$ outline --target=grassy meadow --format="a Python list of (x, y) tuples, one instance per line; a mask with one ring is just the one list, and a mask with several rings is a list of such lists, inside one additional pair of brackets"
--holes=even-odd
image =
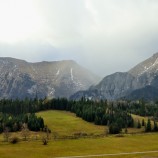
[[(143, 135), (134, 135), (133, 136), (129, 135), (124, 137), (117, 137), (113, 136), (101, 138), (97, 138), (93, 139), (94, 138), (83, 139), (85, 138), (70, 140), (64, 140), (50, 141), (47, 146), (42, 145), (42, 141), (31, 141), (25, 142), (23, 141), (17, 144), (12, 144), (8, 143), (0, 142), (0, 157), (3, 158), (50, 158), (64, 156), (86, 155), (116, 153), (128, 152), (149, 151), (153, 151), (158, 150), (158, 144), (157, 142), (158, 138), (158, 134), (147, 134)], [(112, 157), (129, 158), (133, 157), (138, 158), (149, 158), (158, 157), (158, 153), (151, 153), (147, 154), (142, 154), (114, 156), (104, 156), (107, 158)]]
[(105, 133), (105, 130), (108, 128), (104, 126), (95, 125), (92, 123), (87, 122), (78, 117), (76, 117), (76, 115), (72, 113), (64, 111), (52, 110), (49, 111), (46, 111), (37, 113), (36, 115), (41, 117), (44, 118), (45, 123), (51, 130), (51, 131), (56, 133), (60, 136), (70, 136), (76, 134), (74, 133), (79, 133), (79, 132), (88, 134), (89, 135), (97, 135)]
[[(3, 141), (3, 134), (0, 135), (0, 158), (48, 158), (68, 156), (92, 155), (103, 154), (111, 154), (131, 152), (135, 152), (154, 151), (158, 150), (158, 133), (150, 133), (144, 134), (140, 132), (143, 129), (128, 129), (128, 132), (133, 134), (127, 134), (120, 137), (114, 135), (110, 135), (98, 138), (95, 137), (93, 138), (65, 139), (54, 140), (52, 136), (47, 145), (43, 145), (41, 138), (44, 133), (40, 132), (31, 132), (29, 137), (31, 138), (27, 141), (20, 141), (19, 143), (15, 144), (8, 143)], [(38, 116), (42, 116), (44, 118), (45, 122), (51, 130), (53, 134), (53, 132), (57, 133), (59, 137), (66, 136), (70, 136), (77, 132), (86, 133), (89, 135), (101, 135), (105, 133), (106, 127), (102, 126), (98, 126), (84, 121), (73, 114), (69, 112), (62, 111), (58, 111), (46, 111), (37, 113)], [(115, 157), (120, 158), (154, 158), (158, 157), (158, 153), (147, 153), (145, 154), (141, 154), (113, 156), (102, 156), (102, 158), (111, 158)], [(21, 132), (13, 133), (11, 134), (16, 136), (21, 137)], [(134, 134), (134, 133), (139, 132), (141, 133), (135, 134)], [(137, 119), (137, 116), (134, 117)]]

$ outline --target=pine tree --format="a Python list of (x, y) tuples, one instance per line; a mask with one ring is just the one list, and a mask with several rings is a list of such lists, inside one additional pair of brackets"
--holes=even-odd
[(137, 128), (141, 128), (141, 124), (139, 120), (138, 120), (137, 124)]
[(145, 129), (146, 132), (150, 132), (151, 130), (151, 122), (149, 118)]
[(154, 119), (154, 127), (153, 131), (158, 131), (158, 127), (156, 121)]
[(128, 133), (127, 124), (125, 127), (125, 134), (127, 134)]
[(142, 122), (142, 126), (145, 126), (145, 123), (143, 118)]
[(114, 123), (110, 125), (109, 128), (109, 133), (112, 134), (119, 134), (121, 131), (122, 130), (118, 124)]

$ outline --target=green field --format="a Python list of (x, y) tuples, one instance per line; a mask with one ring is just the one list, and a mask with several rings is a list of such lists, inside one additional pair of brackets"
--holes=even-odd
[(104, 134), (107, 127), (95, 125), (93, 123), (89, 123), (85, 121), (80, 118), (75, 116), (75, 114), (68, 112), (62, 111), (52, 110), (50, 111), (41, 112), (37, 113), (37, 116), (41, 116), (43, 119), (44, 117), (45, 125), (46, 123), (51, 130), (51, 131), (56, 133), (60, 136), (70, 136), (76, 134), (74, 133), (79, 133), (79, 132), (88, 134), (89, 135), (93, 134), (94, 135)]
[[(52, 110), (49, 111), (46, 111), (37, 113), (37, 116), (41, 116), (43, 119), (44, 117), (45, 125), (46, 123), (51, 130), (51, 131), (57, 133), (58, 136), (69, 136), (74, 135), (74, 134), (79, 132), (86, 133), (89, 135), (100, 135), (105, 134), (105, 132), (108, 128), (105, 126), (93, 125), (95, 124), (91, 123), (85, 121), (78, 117), (73, 113), (64, 111)], [(139, 129), (137, 128), (128, 128), (128, 133), (140, 133), (144, 131), (144, 128)], [(141, 117), (137, 115), (132, 115), (136, 122), (139, 118), (140, 122), (143, 118), (147, 123), (147, 118)], [(125, 130), (121, 131), (124, 132), (124, 131)]]
[[(33, 139), (29, 139), (29, 141), (21, 141), (17, 144), (12, 144), (1, 141), (4, 139), (1, 134), (0, 147), (0, 158), (49, 158), (67, 156), (93, 155), (104, 154), (111, 154), (135, 152), (158, 151), (158, 133), (138, 134), (131, 134), (123, 135), (123, 137), (119, 137), (115, 135), (113, 136), (111, 135), (98, 138), (92, 138), (66, 139), (59, 140), (50, 139), (47, 146), (42, 145), (41, 137), (43, 133), (39, 132), (40, 133), (31, 133), (31, 137), (38, 136), (37, 140)], [(105, 127), (101, 126), (97, 126), (91, 123), (86, 122), (71, 113), (62, 111), (46, 111), (44, 112), (40, 112), (36, 115), (44, 117), (45, 122), (52, 131), (58, 133), (58, 136), (74, 135), (74, 133), (79, 132), (96, 135), (103, 134), (105, 131)], [(115, 156), (102, 156), (102, 158), (132, 158), (154, 158), (158, 157), (158, 153), (147, 153), (145, 154), (123, 155)], [(15, 135), (20, 136), (20, 133), (14, 133)], [(137, 131), (134, 128), (133, 131)], [(132, 129), (128, 129), (129, 131)]]
[[(84, 139), (66, 140), (50, 141), (47, 146), (42, 145), (42, 141), (36, 141), (24, 142), (24, 141), (14, 145), (8, 143), (0, 142), (0, 157), (3, 158), (51, 158), (60, 156), (85, 155), (102, 154), (113, 153), (132, 152), (158, 150), (158, 134), (148, 134), (144, 135), (137, 135), (122, 137), (121, 138), (115, 137), (109, 137), (93, 139), (92, 138)], [(129, 158), (133, 157), (138, 158), (149, 158), (154, 157), (152, 156), (158, 157), (158, 153), (151, 153), (149, 154), (137, 154), (133, 155), (115, 156), (106, 156), (106, 158), (112, 157)]]

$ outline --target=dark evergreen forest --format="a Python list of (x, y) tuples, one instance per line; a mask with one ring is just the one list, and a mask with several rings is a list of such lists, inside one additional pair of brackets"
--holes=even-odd
[[(157, 131), (157, 125), (156, 121), (158, 117), (158, 106), (157, 102), (144, 102), (143, 100), (132, 102), (134, 101), (113, 101), (109, 102), (105, 100), (97, 101), (93, 101), (82, 98), (80, 101), (68, 100), (64, 98), (48, 99), (47, 98), (43, 99), (29, 99), (27, 98), (23, 100), (15, 99), (17, 100), (5, 99), (0, 100), (0, 132), (3, 132), (4, 127), (8, 127), (12, 131), (17, 131), (21, 129), (22, 124), (26, 123), (29, 129), (33, 131), (38, 131), (44, 129), (44, 122), (43, 118), (39, 117), (39, 118), (34, 114), (37, 112), (47, 110), (64, 110), (72, 112), (76, 114), (76, 116), (80, 117), (84, 120), (91, 122), (98, 125), (109, 125), (109, 133), (115, 134), (120, 132), (123, 128), (134, 127), (135, 123), (133, 119), (131, 114), (136, 114), (141, 116), (145, 116), (152, 117), (155, 123), (154, 129), (149, 128), (146, 132), (153, 130)], [(137, 124), (137, 128), (140, 128), (142, 124), (138, 120)], [(147, 126), (144, 122), (143, 126)], [(151, 124), (150, 119), (149, 120), (149, 124)]]

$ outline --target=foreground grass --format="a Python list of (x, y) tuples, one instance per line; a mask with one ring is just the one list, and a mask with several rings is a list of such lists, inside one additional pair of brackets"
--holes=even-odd
[[(29, 141), (21, 141), (17, 144), (13, 144), (2, 142), (4, 136), (0, 135), (0, 158), (50, 158), (64, 156), (74, 156), (87, 155), (108, 154), (112, 154), (132, 152), (136, 152), (153, 151), (158, 150), (158, 133), (138, 134), (131, 135), (131, 134), (124, 135), (124, 137), (117, 137), (111, 135), (107, 137), (97, 138), (87, 138), (60, 140), (56, 140), (51, 139), (46, 146), (43, 145), (41, 139), (44, 133), (40, 132), (36, 133), (37, 132), (31, 132)], [(74, 135), (74, 133), (80, 132), (90, 134), (97, 135), (105, 133), (106, 127), (102, 126), (97, 126), (91, 123), (86, 122), (69, 112), (61, 111), (46, 111), (37, 113), (38, 116), (42, 116), (44, 118), (45, 122), (52, 131), (58, 133), (59, 136), (63, 136)], [(117, 157), (118, 158), (151, 158), (158, 157), (158, 153), (148, 153), (144, 154), (127, 155), (113, 156), (105, 156), (105, 158)], [(133, 128), (134, 129), (128, 129), (129, 132), (134, 133), (139, 131)], [(20, 138), (20, 132), (14, 133), (13, 134)], [(135, 120), (139, 117), (135, 116)]]
[[(8, 143), (0, 142), (0, 157), (3, 158), (22, 158), (20, 157), (27, 158), (50, 158), (62, 156), (86, 155), (90, 155), (114, 153), (130, 152), (134, 152), (149, 151), (158, 150), (158, 144), (157, 142), (158, 138), (158, 134), (151, 134), (131, 135), (127, 135), (124, 137), (117, 137), (113, 136), (93, 139), (94, 138), (69, 140), (51, 141), (47, 144), (49, 145), (44, 146), (41, 141), (36, 141), (24, 142), (24, 141), (14, 145)], [(133, 157), (138, 158), (152, 158), (157, 156), (158, 158), (158, 153), (150, 153), (148, 154), (139, 154), (132, 155), (110, 156), (105, 156), (106, 158), (113, 157), (118, 157), (129, 158)]]

